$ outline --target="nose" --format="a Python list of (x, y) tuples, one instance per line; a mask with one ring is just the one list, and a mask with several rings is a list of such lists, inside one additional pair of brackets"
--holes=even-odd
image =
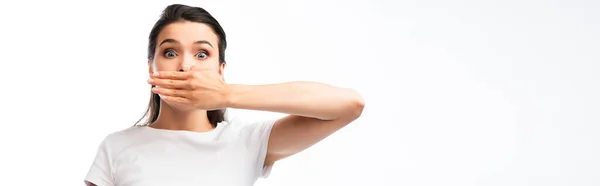
[(194, 58), (189, 56), (186, 56), (186, 58), (185, 56), (180, 64), (179, 71), (182, 72), (190, 69), (197, 64)]

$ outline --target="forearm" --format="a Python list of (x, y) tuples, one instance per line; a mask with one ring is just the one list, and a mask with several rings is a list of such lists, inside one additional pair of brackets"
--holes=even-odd
[(362, 98), (354, 91), (350, 89), (339, 88), (320, 83), (312, 82), (289, 82), (285, 83), (264, 85), (251, 85), (229, 84), (228, 107), (233, 108), (277, 112), (326, 120), (333, 120), (345, 116), (358, 116), (362, 110), (363, 102)]

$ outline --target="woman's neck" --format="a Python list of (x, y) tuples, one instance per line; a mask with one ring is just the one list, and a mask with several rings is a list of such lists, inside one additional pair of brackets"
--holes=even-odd
[(197, 132), (206, 132), (210, 131), (214, 129), (210, 123), (207, 117), (207, 111), (198, 109), (188, 108), (183, 109), (178, 107), (174, 107), (168, 104), (161, 100), (160, 108), (159, 114), (156, 121), (151, 124), (151, 127), (155, 128), (171, 130), (183, 130)]

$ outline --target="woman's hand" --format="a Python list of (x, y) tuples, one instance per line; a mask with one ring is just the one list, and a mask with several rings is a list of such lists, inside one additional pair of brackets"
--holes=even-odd
[(157, 86), (151, 89), (153, 92), (160, 95), (164, 101), (185, 105), (204, 110), (214, 110), (226, 108), (228, 104), (229, 87), (221, 78), (219, 74), (213, 70), (209, 69), (199, 69), (182, 72), (170, 71), (155, 72), (148, 81), (152, 85)]

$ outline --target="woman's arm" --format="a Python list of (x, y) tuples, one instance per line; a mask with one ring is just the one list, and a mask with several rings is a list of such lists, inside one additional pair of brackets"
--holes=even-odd
[(276, 161), (297, 153), (315, 144), (356, 119), (361, 115), (365, 103), (359, 94), (350, 89), (339, 88), (320, 83), (310, 82), (289, 82), (285, 83), (262, 85), (249, 85), (229, 84), (228, 104), (227, 107), (234, 108), (277, 112), (291, 114), (276, 121), (270, 135), (265, 165), (273, 164)]
[(266, 165), (299, 152), (313, 145), (356, 119), (361, 115), (364, 105), (363, 99), (353, 90), (334, 87), (326, 84), (311, 82), (293, 82), (264, 85), (254, 85), (226, 84), (216, 72), (211, 70), (193, 70), (184, 72), (159, 72), (155, 73), (149, 83), (158, 87), (153, 88), (153, 92), (161, 95), (162, 100), (186, 104), (200, 109), (209, 110), (224, 108), (230, 108), (258, 110), (291, 114), (276, 121), (273, 127), (269, 138), (266, 161)]

